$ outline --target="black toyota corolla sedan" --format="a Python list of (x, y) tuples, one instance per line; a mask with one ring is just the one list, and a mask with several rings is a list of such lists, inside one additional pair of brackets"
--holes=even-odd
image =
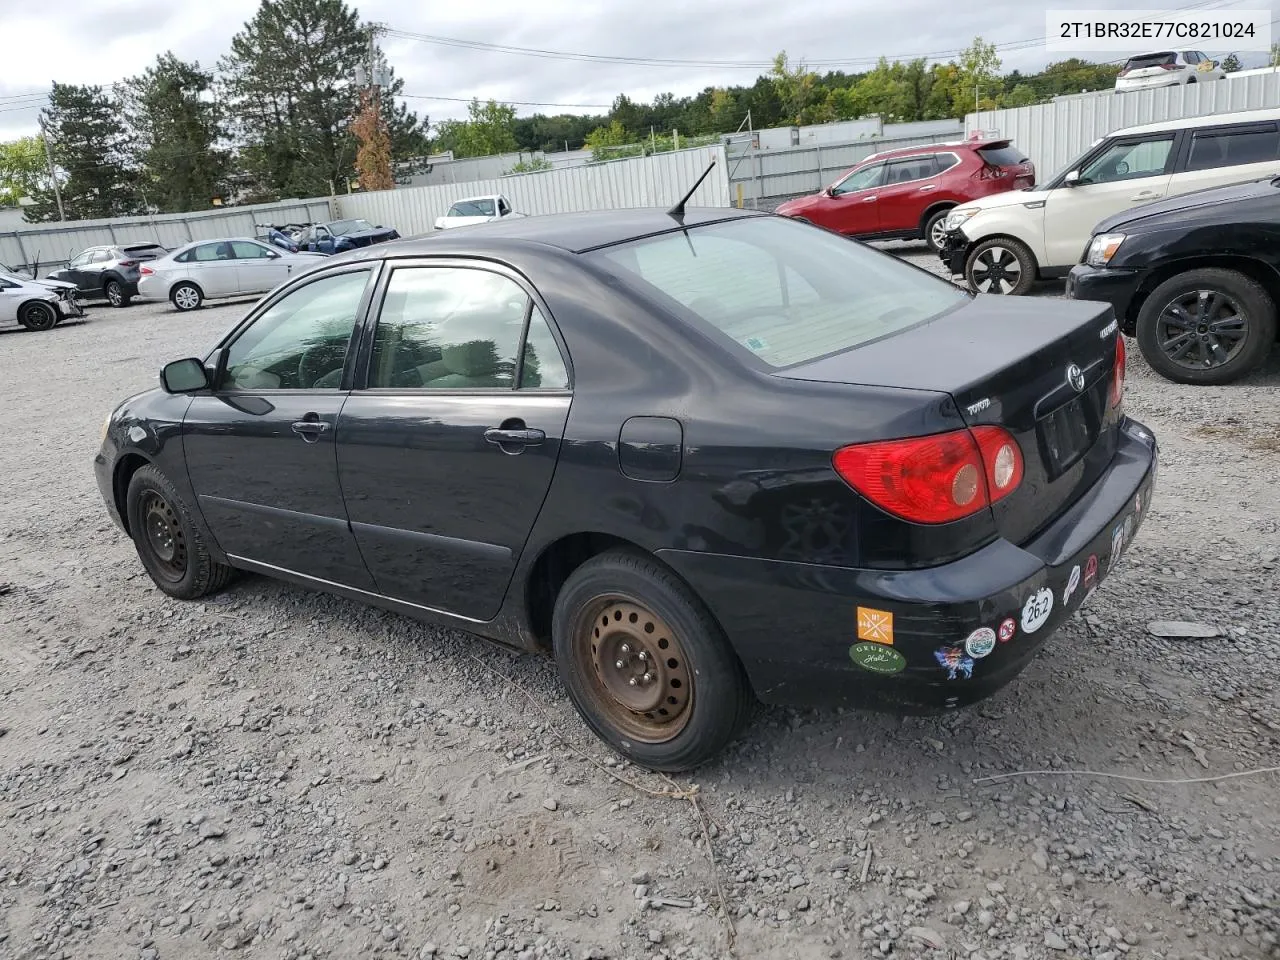
[(158, 388), (127, 400), (110, 415), (95, 470), (108, 507), (161, 591), (188, 600), (224, 587), (237, 570), (265, 574), (473, 632), (510, 646), (552, 652), (576, 709), (595, 732), (622, 754), (651, 769), (686, 770), (717, 754), (745, 725), (754, 703), (846, 703), (909, 710), (956, 706), (987, 695), (1012, 679), (1113, 568), (1149, 509), (1156, 468), (1155, 438), (1122, 412), (1124, 349), (1110, 306), (971, 295), (908, 264), (818, 228), (777, 217), (723, 209), (614, 211), (503, 222), (362, 249), (328, 260), (269, 294), (205, 356), (169, 363)]

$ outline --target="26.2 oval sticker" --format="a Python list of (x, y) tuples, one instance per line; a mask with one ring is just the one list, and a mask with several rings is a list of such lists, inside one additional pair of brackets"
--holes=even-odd
[(1052, 611), (1054, 603), (1054, 596), (1052, 590), (1042, 587), (1028, 598), (1022, 610), (1021, 621), (1022, 630), (1026, 633), (1032, 633), (1039, 629), (1048, 619)]
[(897, 650), (879, 643), (861, 642), (851, 647), (849, 653), (852, 661), (857, 665), (871, 672), (884, 675), (898, 674), (906, 667), (905, 658)]

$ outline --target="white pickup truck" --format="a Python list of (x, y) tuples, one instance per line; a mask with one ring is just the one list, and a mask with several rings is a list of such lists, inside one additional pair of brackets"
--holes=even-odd
[(514, 212), (508, 199), (501, 195), (488, 195), (462, 199), (455, 202), (445, 215), (436, 219), (434, 225), (436, 230), (442, 230), (502, 219), (521, 217), (526, 215)]

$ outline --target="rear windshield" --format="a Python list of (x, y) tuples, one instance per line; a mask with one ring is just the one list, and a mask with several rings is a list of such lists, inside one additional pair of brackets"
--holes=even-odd
[(141, 244), (126, 246), (121, 248), (123, 252), (131, 254), (149, 254), (157, 256), (163, 255), (167, 252), (166, 248), (155, 244)]
[(992, 166), (1016, 166), (1027, 162), (1028, 158), (1018, 149), (1011, 145), (1002, 147), (981, 148), (977, 151), (986, 163)]
[(1139, 56), (1130, 58), (1126, 63), (1123, 70), (1136, 70), (1175, 64), (1177, 56), (1176, 52), (1165, 52)]
[(806, 362), (876, 340), (924, 322), (966, 301), (969, 296), (953, 285), (850, 239), (801, 223), (777, 217), (755, 217), (707, 225), (605, 248), (589, 255), (625, 283), (673, 312), (690, 314), (775, 368)]

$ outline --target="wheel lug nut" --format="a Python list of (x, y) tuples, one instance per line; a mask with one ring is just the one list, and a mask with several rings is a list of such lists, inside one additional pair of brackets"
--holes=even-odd
[(642, 661), (646, 661), (649, 659), (649, 655), (647, 651), (642, 650), (638, 654), (638, 658)]
[(623, 643), (620, 647), (620, 652), (624, 654), (629, 654), (631, 651), (631, 646), (627, 643)]
[(629, 685), (634, 687), (638, 685), (638, 681), (636, 677), (632, 677), (629, 681)]
[(653, 679), (653, 675), (647, 672), (643, 675), (642, 682), (647, 684), (651, 683)]
[(617, 669), (623, 669), (625, 666), (625, 661), (620, 659), (614, 662)]

